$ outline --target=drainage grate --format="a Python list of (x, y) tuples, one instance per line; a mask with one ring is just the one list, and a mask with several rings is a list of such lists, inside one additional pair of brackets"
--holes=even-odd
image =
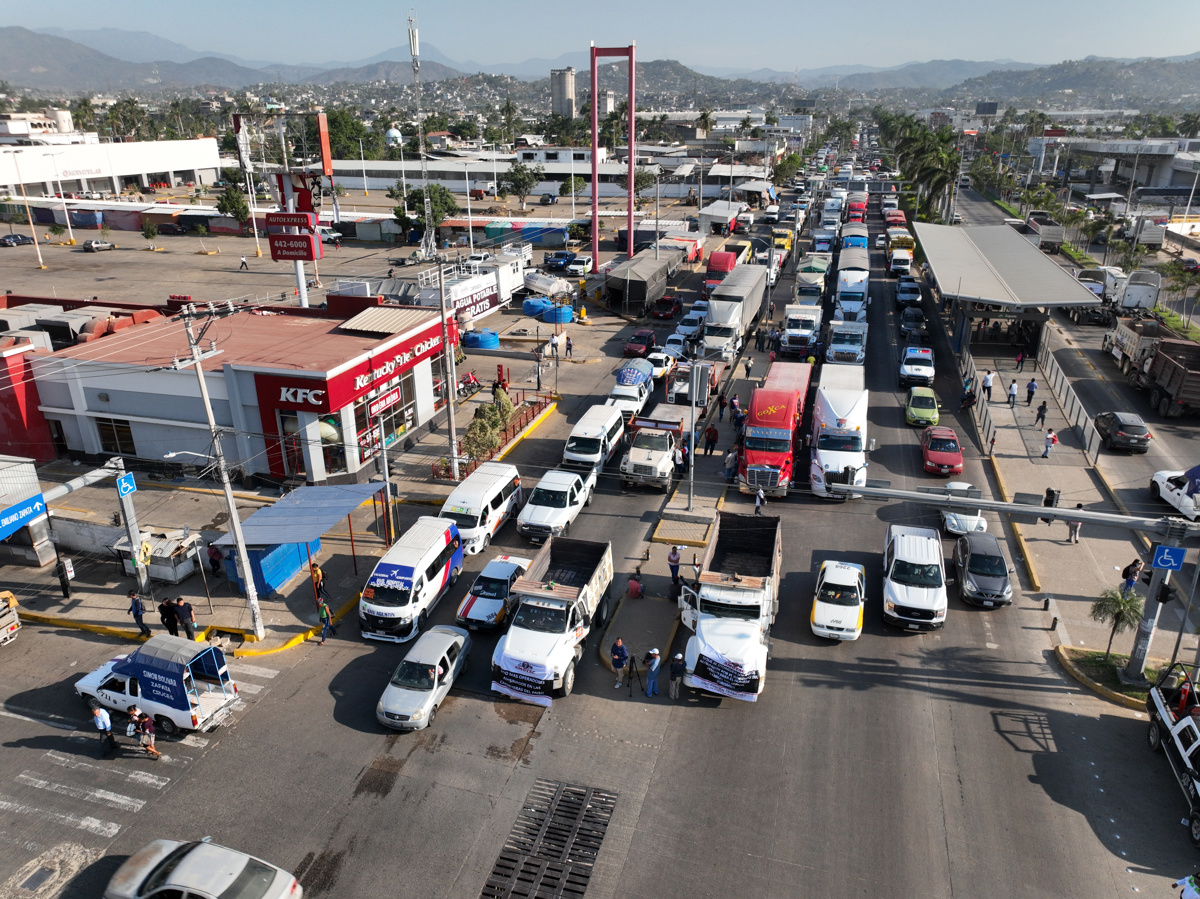
[(539, 779), (531, 790), (481, 893), (481, 899), (516, 897), (523, 899), (556, 899), (560, 897), (583, 897), (616, 804), (617, 794), (603, 790)]

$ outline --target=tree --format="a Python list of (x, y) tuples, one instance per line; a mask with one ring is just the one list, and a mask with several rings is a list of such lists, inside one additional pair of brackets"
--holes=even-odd
[(232, 185), (227, 187), (224, 193), (217, 201), (216, 208), (223, 215), (232, 218), (242, 224), (246, 223), (250, 218), (250, 209), (245, 195), (241, 189)]
[(565, 197), (570, 196), (578, 196), (587, 189), (588, 183), (584, 177), (580, 176), (569, 176), (561, 185), (559, 189), (559, 196)]
[(76, 101), (71, 108), (74, 124), (81, 131), (94, 130), (96, 119), (96, 111), (90, 97), (85, 96)]
[(155, 223), (147, 220), (143, 222), (141, 229), (142, 236), (149, 242), (154, 240), (158, 235), (158, 229)]
[(738, 128), (740, 134), (744, 134), (752, 128), (753, 124), (751, 117), (747, 114), (739, 123)]
[[(406, 231), (416, 225), (424, 231), (427, 226), (424, 220), (424, 189), (419, 188), (409, 188), (405, 203), (393, 209), (394, 220)], [(430, 184), (430, 204), (433, 221), (429, 227), (436, 229), (445, 219), (461, 211), (449, 189), (439, 184)], [(392, 196), (395, 188), (391, 188), (388, 193)], [(412, 210), (411, 214), (406, 210)]]
[[(642, 191), (647, 189), (655, 183), (656, 176), (649, 168), (642, 166), (636, 166), (634, 174), (634, 181), (633, 190), (635, 198), (640, 200)], [(628, 189), (628, 173), (618, 176), (617, 180), (623, 188)]]
[(703, 108), (695, 123), (697, 129), (704, 131), (706, 133), (710, 131), (715, 124), (716, 120), (712, 110), (708, 108)]
[(507, 134), (509, 144), (514, 143), (518, 127), (523, 126), (523, 122), (520, 117), (519, 113), (519, 109), (510, 96), (502, 106), (500, 110), (500, 114), (504, 130)]
[(476, 418), (471, 422), (462, 440), (462, 448), (465, 455), (471, 459), (476, 460), (486, 459), (500, 447), (500, 437), (499, 432), (491, 427), (489, 422), (482, 418)]
[(1093, 603), (1091, 607), (1090, 616), (1095, 622), (1111, 626), (1110, 636), (1105, 655), (1105, 662), (1109, 657), (1113, 641), (1116, 635), (1135, 628), (1138, 624), (1142, 615), (1143, 601), (1134, 590), (1125, 591), (1107, 587), (1100, 595), (1100, 599)]
[(480, 136), (480, 130), (477, 123), (473, 120), (465, 119), (452, 123), (448, 129), (455, 137), (461, 140), (477, 140)]
[(1200, 135), (1200, 112), (1195, 113), (1188, 113), (1181, 117), (1178, 123), (1178, 129), (1180, 136), (1188, 138), (1195, 138)]
[[(366, 127), (363, 122), (345, 108), (333, 108), (326, 111), (329, 133), (330, 151), (334, 159), (356, 159), (360, 157), (360, 140), (362, 141), (363, 155), (374, 159), (377, 141), (381, 147), (382, 143), (379, 135)], [(310, 116), (305, 119), (306, 144), (310, 153), (317, 153), (319, 147), (318, 126), (316, 116)]]
[(520, 202), (521, 208), (525, 209), (525, 199), (537, 186), (543, 180), (544, 168), (540, 165), (528, 166), (518, 161), (514, 161), (511, 167), (504, 173), (500, 175), (498, 187), (502, 192), (516, 196)]

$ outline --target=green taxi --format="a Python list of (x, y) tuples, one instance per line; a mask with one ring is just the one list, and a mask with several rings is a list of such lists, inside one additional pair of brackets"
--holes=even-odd
[(932, 388), (926, 387), (913, 387), (909, 390), (905, 408), (905, 420), (908, 425), (924, 427), (934, 426), (939, 423), (939, 415), (940, 405)]

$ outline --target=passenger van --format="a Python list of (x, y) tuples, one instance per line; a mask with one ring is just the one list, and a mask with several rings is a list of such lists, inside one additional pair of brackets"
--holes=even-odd
[(406, 642), (416, 637), (425, 627), (429, 612), (449, 587), (455, 583), (463, 568), (462, 541), (455, 521), (438, 517), (422, 516), (391, 546), (377, 564), (360, 595), (359, 612), (360, 630), (364, 638), (394, 642)]
[(611, 405), (594, 405), (586, 411), (573, 428), (564, 448), (562, 468), (577, 471), (586, 472), (605, 465), (619, 449), (624, 437), (624, 420), (620, 409)]
[(497, 462), (485, 462), (452, 491), (437, 517), (454, 521), (458, 528), (465, 554), (476, 554), (488, 548), (492, 538), (505, 522), (519, 513), (523, 501), (520, 474), (514, 465)]

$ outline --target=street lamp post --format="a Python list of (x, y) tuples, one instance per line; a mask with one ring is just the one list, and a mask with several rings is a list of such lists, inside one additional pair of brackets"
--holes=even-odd
[(60, 196), (63, 202), (64, 217), (67, 227), (70, 245), (75, 245), (75, 241), (65, 194), (60, 176), (56, 158), (59, 153), (43, 153), (42, 156), (51, 158), (55, 173), (55, 179), (58, 185)]
[(19, 166), (18, 155), (21, 151), (19, 150), (6, 150), (2, 153), (13, 155), (14, 164), (24, 204), (31, 233), (31, 237), (33, 238), (38, 260), (38, 268), (42, 270), (46, 269), (40, 250), (40, 244), (37, 239), (34, 227), (31, 211)]
[(365, 165), (365, 154), (363, 146), (363, 142), (361, 138), (358, 139), (360, 147), (360, 161), (362, 166), (363, 180), (363, 190), (364, 196), (369, 196), (367, 176)]

